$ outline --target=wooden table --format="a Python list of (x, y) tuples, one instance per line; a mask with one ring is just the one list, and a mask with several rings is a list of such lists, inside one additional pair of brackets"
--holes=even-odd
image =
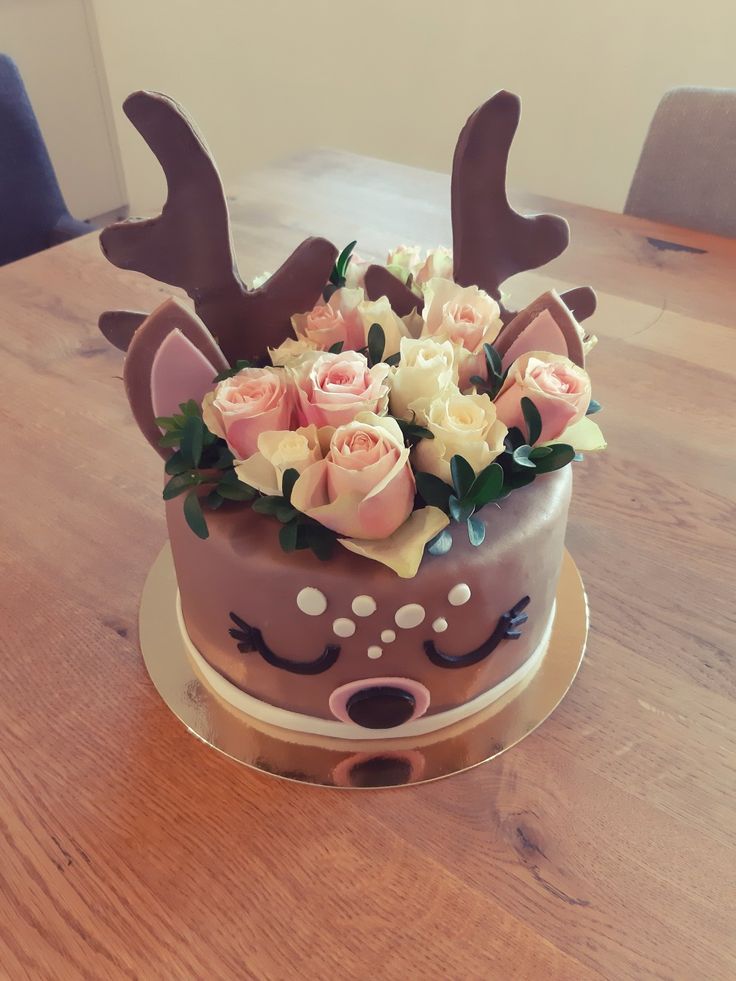
[[(166, 289), (104, 263), (93, 235), (0, 270), (0, 376), (2, 380), (1, 714), (0, 974), (3, 979), (459, 979), (723, 979), (736, 977), (734, 914), (734, 554), (734, 373), (736, 369), (736, 242), (555, 202), (572, 223), (573, 246), (548, 269), (512, 285), (519, 302), (547, 287), (590, 283), (599, 290), (600, 310), (592, 324), (602, 340), (590, 364), (610, 450), (578, 467), (568, 541), (590, 592), (592, 627), (587, 658), (568, 698), (541, 730), (490, 765), (436, 784), (388, 792), (344, 793), (280, 782), (239, 767), (193, 739), (163, 705), (149, 682), (137, 646), (137, 609), (144, 578), (165, 537), (158, 460), (132, 423), (119, 379), (122, 358), (95, 331), (103, 307), (153, 308)], [(340, 244), (358, 236), (362, 253), (377, 255), (401, 241), (449, 242), (448, 181), (444, 176), (325, 150), (287, 161), (240, 181), (231, 200), (243, 275), (271, 268), (307, 233), (322, 233)], [(525, 206), (551, 205), (523, 195)]]

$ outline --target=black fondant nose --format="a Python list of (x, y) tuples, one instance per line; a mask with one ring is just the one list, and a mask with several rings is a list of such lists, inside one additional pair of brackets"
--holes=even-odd
[(374, 729), (388, 729), (402, 724), (412, 717), (415, 707), (415, 697), (403, 689), (389, 686), (374, 686), (360, 690), (349, 697), (346, 708), (347, 713), (353, 722), (364, 727)]

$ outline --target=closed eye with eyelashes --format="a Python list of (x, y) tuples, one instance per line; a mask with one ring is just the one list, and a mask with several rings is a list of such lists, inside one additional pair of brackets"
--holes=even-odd
[(523, 612), (531, 600), (529, 596), (525, 596), (500, 617), (491, 635), (477, 648), (463, 655), (449, 655), (440, 650), (433, 641), (426, 641), (423, 646), (430, 661), (437, 666), (447, 668), (461, 668), (471, 666), (478, 663), (491, 655), (501, 642), (505, 639), (518, 639), (521, 635), (520, 627), (528, 620), (528, 614)]
[(265, 661), (274, 667), (297, 674), (306, 675), (316, 675), (327, 671), (336, 663), (341, 649), (338, 645), (326, 645), (322, 653), (314, 660), (305, 662), (292, 660), (281, 656), (272, 651), (265, 642), (260, 631), (248, 624), (232, 611), (229, 618), (236, 624), (236, 628), (229, 628), (229, 635), (238, 641), (238, 650), (244, 653), (253, 651), (257, 651)]

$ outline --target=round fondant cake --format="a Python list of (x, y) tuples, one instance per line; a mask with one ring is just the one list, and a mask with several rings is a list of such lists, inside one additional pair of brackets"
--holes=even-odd
[(123, 375), (133, 414), (145, 436), (165, 460), (167, 522), (178, 586), (177, 617), (183, 641), (204, 683), (235, 709), (262, 722), (310, 735), (358, 740), (420, 736), (454, 724), (494, 704), (530, 679), (544, 658), (553, 624), (575, 460), (604, 446), (584, 359), (595, 341), (579, 324), (595, 310), (595, 296), (588, 287), (545, 294), (521, 311), (512, 311), (500, 285), (511, 275), (541, 265), (565, 249), (569, 228), (553, 215), (521, 216), (509, 206), (505, 189), (506, 161), (519, 117), (519, 99), (502, 91), (473, 113), (460, 134), (452, 168), (453, 249), (394, 248), (382, 264), (359, 258), (353, 241), (340, 252), (325, 239), (308, 239), (273, 273), (248, 290), (236, 271), (224, 191), (206, 145), (179, 105), (157, 93), (137, 92), (126, 101), (125, 111), (154, 150), (168, 178), (168, 199), (160, 216), (112, 225), (101, 234), (102, 249), (112, 262), (186, 289), (196, 309), (170, 298), (148, 316), (119, 311), (103, 313), (99, 325), (108, 338), (127, 353)]

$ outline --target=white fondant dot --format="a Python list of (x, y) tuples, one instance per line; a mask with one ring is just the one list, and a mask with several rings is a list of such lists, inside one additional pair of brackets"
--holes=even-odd
[(354, 598), (352, 602), (352, 610), (355, 615), (362, 617), (367, 617), (371, 615), (376, 611), (377, 605), (375, 599), (368, 595), (359, 595)]
[(353, 636), (356, 630), (356, 626), (354, 622), (347, 618), (338, 618), (333, 623), (333, 631), (338, 637), (347, 638)]
[(398, 627), (405, 629), (410, 629), (417, 626), (422, 623), (425, 617), (425, 610), (420, 604), (407, 604), (398, 609), (394, 618)]
[(371, 659), (377, 659), (381, 657), (383, 653), (382, 647), (374, 645), (370, 645), (367, 650), (367, 656)]
[(443, 616), (435, 620), (432, 625), (433, 632), (441, 633), (447, 630), (448, 626), (447, 620)]
[(313, 587), (304, 587), (297, 595), (296, 602), (299, 609), (304, 613), (311, 616), (318, 616), (325, 612), (327, 605), (327, 600), (323, 593), (319, 590)]
[(381, 640), (385, 643), (389, 643), (393, 642), (396, 638), (396, 632), (390, 629), (388, 629), (381, 632)]
[(471, 591), (469, 586), (465, 583), (458, 583), (448, 592), (448, 600), (451, 605), (456, 606), (462, 605), (468, 602), (471, 596)]

